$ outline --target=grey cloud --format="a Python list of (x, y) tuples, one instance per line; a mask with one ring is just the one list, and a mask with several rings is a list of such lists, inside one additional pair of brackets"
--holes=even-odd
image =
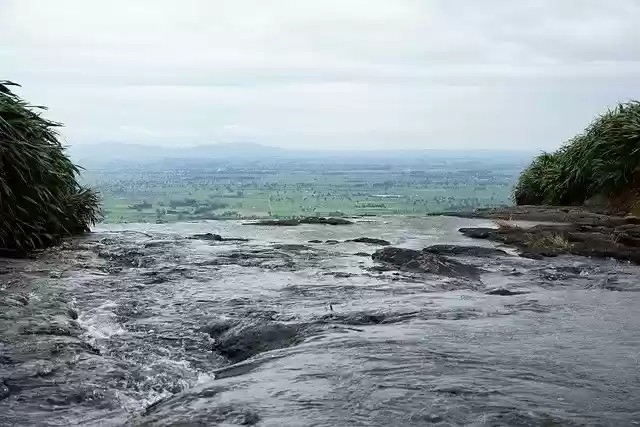
[(237, 0), (125, 1), (71, 0), (52, 2), (45, 0), (0, 0), (0, 61), (4, 77), (23, 83), (25, 98), (51, 106), (50, 116), (66, 123), (64, 134), (71, 145), (108, 140), (165, 144), (184, 144), (247, 140), (287, 147), (368, 148), (419, 147), (553, 148), (580, 129), (598, 112), (620, 100), (640, 97), (640, 51), (636, 41), (640, 39), (640, 4), (635, 0), (540, 0), (533, 2), (502, 0), (306, 0)]

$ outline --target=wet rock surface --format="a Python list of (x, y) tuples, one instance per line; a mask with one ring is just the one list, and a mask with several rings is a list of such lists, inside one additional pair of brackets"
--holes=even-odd
[(609, 218), (595, 223), (575, 223), (564, 225), (550, 225), (542, 224), (526, 228), (515, 226), (502, 226), (496, 229), (486, 228), (460, 228), (460, 232), (471, 238), (486, 239), (518, 247), (522, 252), (522, 256), (534, 259), (569, 254), (599, 258), (613, 258), (640, 264), (640, 224), (636, 224), (636, 218), (620, 219)]
[(237, 325), (217, 335), (213, 346), (213, 350), (233, 362), (239, 362), (261, 353), (294, 345), (301, 342), (307, 328), (303, 325), (278, 323), (279, 322), (250, 322)]
[[(587, 206), (573, 207), (539, 206), (515, 206), (511, 207), (477, 209), (472, 212), (448, 212), (442, 214), (467, 218), (484, 218), (498, 220), (499, 227), (494, 228), (480, 227), (463, 227), (459, 230), (467, 237), (490, 240), (518, 247), (523, 257), (538, 260), (565, 254), (569, 254), (599, 258), (613, 258), (640, 264), (640, 218), (632, 216), (621, 216), (614, 212), (601, 209), (597, 210)], [(516, 221), (547, 222), (529, 227), (521, 227)]]
[(369, 258), (370, 256), (371, 258), (371, 254), (370, 254), (366, 252), (358, 252), (354, 254), (354, 256), (365, 257)]
[[(566, 255), (536, 260), (467, 248), (474, 243), (456, 231), (462, 226), (482, 224), (473, 220), (437, 219), (387, 219), (338, 229), (321, 225), (287, 229), (243, 227), (241, 223), (214, 223), (221, 236), (252, 238), (248, 243), (187, 238), (210, 231), (213, 224), (144, 225), (137, 229), (103, 229), (30, 260), (0, 260), (0, 426), (85, 425), (89, 426), (306, 425), (338, 426), (507, 425), (630, 425), (638, 416), (637, 323), (640, 318), (640, 269), (627, 263)], [(367, 243), (307, 244), (308, 240), (343, 242), (364, 235), (385, 236), (403, 249), (379, 263), (353, 253), (368, 248)]]
[(202, 234), (196, 234), (190, 237), (192, 239), (197, 239), (213, 241), (222, 242), (246, 242), (250, 239), (242, 238), (224, 237), (218, 234), (208, 233), (204, 233)]
[(512, 290), (501, 288), (496, 288), (498, 289), (493, 289), (486, 292), (487, 295), (508, 296), (519, 295), (527, 294), (529, 292), (525, 291), (520, 291)]
[(392, 243), (388, 241), (383, 239), (364, 237), (358, 237), (360, 238), (346, 240), (348, 241), (346, 242), (363, 243), (373, 245), (384, 246), (388, 246)]
[(433, 245), (423, 249), (423, 251), (438, 255), (455, 256), (467, 256), (489, 258), (493, 258), (501, 256), (508, 256), (507, 252), (501, 249), (475, 246), (447, 245)]
[(477, 279), (482, 270), (474, 266), (461, 263), (457, 261), (428, 252), (409, 249), (389, 247), (377, 251), (371, 256), (374, 261), (385, 263), (404, 271), (423, 273), (428, 273), (452, 277), (461, 277)]
[(593, 223), (606, 221), (615, 216), (614, 212), (600, 209), (594, 210), (587, 207), (567, 206), (568, 207), (556, 206), (504, 206), (506, 207), (482, 208), (473, 211), (461, 212), (444, 212), (436, 214), (464, 218), (489, 219), (495, 219), (511, 221), (525, 221), (558, 223), (570, 223), (574, 222), (587, 223)]
[(337, 218), (329, 217), (331, 218), (317, 217), (303, 217), (305, 218), (287, 219), (263, 220), (256, 222), (248, 223), (248, 225), (277, 226), (295, 226), (303, 224), (322, 225), (350, 225), (354, 222), (344, 218)]

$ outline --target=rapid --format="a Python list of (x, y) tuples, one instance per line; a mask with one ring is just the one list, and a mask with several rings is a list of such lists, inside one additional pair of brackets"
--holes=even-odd
[[(401, 271), (374, 262), (369, 255), (381, 247), (344, 241), (364, 236), (388, 240), (393, 246), (418, 249), (437, 244), (492, 246), (490, 242), (469, 240), (457, 231), (459, 227), (492, 225), (483, 219), (371, 217), (348, 226), (302, 225), (294, 227), (256, 227), (237, 221), (205, 221), (192, 223), (101, 225), (90, 234), (28, 260), (0, 260), (0, 426), (425, 426), (623, 426), (640, 424), (640, 267), (620, 262), (566, 256), (541, 260), (524, 259), (508, 248), (505, 256), (456, 256), (452, 259), (483, 269), (478, 280)], [(248, 241), (218, 241), (194, 234), (216, 233), (226, 238), (244, 238)], [(495, 289), (514, 291), (497, 296)]]

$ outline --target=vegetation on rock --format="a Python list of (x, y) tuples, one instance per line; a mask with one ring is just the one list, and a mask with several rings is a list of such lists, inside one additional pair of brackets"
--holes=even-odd
[(582, 133), (568, 141), (562, 148), (553, 153), (544, 153), (538, 156), (522, 174), (514, 190), (514, 200), (519, 205), (536, 205), (540, 204), (559, 205), (580, 205), (595, 197), (603, 197), (628, 210), (639, 199), (638, 194), (640, 187), (640, 101), (631, 101), (620, 105), (596, 118)]
[(61, 124), (43, 118), (40, 113), (45, 107), (30, 105), (11, 91), (9, 87), (18, 85), (8, 81), (0, 81), (0, 218), (0, 248), (24, 251), (46, 247), (59, 242), (61, 238), (88, 231), (90, 225), (99, 220), (99, 198), (95, 192), (80, 185), (77, 179), (80, 168), (69, 159), (55, 129)]

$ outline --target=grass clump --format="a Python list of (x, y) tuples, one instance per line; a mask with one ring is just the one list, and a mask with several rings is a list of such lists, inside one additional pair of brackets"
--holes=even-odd
[(631, 191), (637, 197), (640, 173), (640, 101), (623, 103), (599, 116), (587, 127), (583, 133), (571, 139), (560, 149), (553, 153), (543, 153), (534, 159), (532, 163), (522, 174), (514, 190), (514, 201), (519, 205), (536, 205), (540, 204), (561, 205), (580, 205), (593, 196), (603, 195), (609, 198)]
[(572, 247), (572, 245), (567, 238), (559, 234), (536, 236), (529, 234), (526, 242), (527, 246), (533, 249), (544, 250), (552, 250), (569, 251)]
[(41, 112), (45, 107), (31, 105), (12, 92), (10, 87), (19, 85), (8, 81), (0, 81), (0, 248), (20, 250), (26, 252), (55, 244), (64, 237), (84, 232), (99, 219), (99, 199), (96, 193), (80, 185), (77, 179), (80, 169), (69, 158), (59, 140), (56, 129), (60, 124), (43, 118)]

